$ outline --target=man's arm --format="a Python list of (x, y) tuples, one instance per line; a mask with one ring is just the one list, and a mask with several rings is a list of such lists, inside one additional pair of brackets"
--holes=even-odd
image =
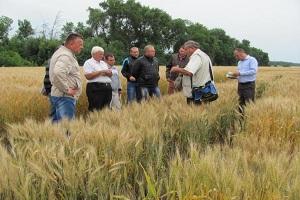
[(175, 66), (174, 68), (173, 66), (170, 72), (173, 73), (181, 74), (192, 77), (193, 75), (194, 74), (188, 71), (183, 68), (178, 67), (180, 66)]
[(245, 71), (239, 71), (240, 76), (242, 76), (255, 75), (257, 72), (258, 67), (258, 63), (256, 59), (255, 60), (254, 58), (250, 60), (250, 65), (249, 70)]
[[(68, 94), (69, 88), (68, 84), (67, 77), (71, 69), (71, 65), (67, 64), (69, 60), (70, 59), (66, 56), (60, 56), (54, 66), (53, 73), (53, 82), (52, 84), (60, 91), (64, 93)], [(75, 89), (74, 87), (73, 89)]]
[(92, 71), (93, 68), (90, 65), (88, 61), (87, 60), (84, 64), (83, 68), (85, 73), (85, 76), (87, 80), (91, 80), (96, 78), (100, 76), (107, 76), (111, 77), (112, 75), (112, 74), (111, 70), (106, 70), (96, 71)]
[(122, 85), (119, 75), (118, 78), (119, 82), (119, 86), (118, 91), (120, 95), (122, 91)]
[(138, 79), (141, 66), (140, 60), (136, 60), (133, 66), (132, 72), (132, 76), (136, 79)]
[(127, 59), (125, 59), (123, 63), (121, 72), (124, 77), (131, 81), (135, 81), (135, 79), (130, 71), (129, 66), (129, 60)]
[(124, 77), (128, 79), (131, 77), (131, 74), (129, 70), (129, 60), (127, 59), (125, 59), (122, 65), (122, 69), (121, 72)]
[(176, 73), (181, 74), (192, 77), (200, 68), (202, 65), (202, 61), (200, 56), (195, 56), (191, 57), (191, 58), (189, 62), (185, 68), (180, 68), (179, 66), (173, 67), (172, 66), (171, 72), (172, 72)]
[(85, 74), (85, 76), (87, 80), (91, 80), (96, 78), (100, 76), (106, 76), (111, 77), (112, 75), (112, 74), (111, 70), (100, 70), (102, 71), (97, 71)]
[(258, 68), (258, 64), (257, 60), (253, 58), (252, 60), (251, 58), (249, 70), (245, 71), (237, 71), (233, 73), (233, 76), (238, 77), (238, 76), (242, 76), (255, 75), (257, 72)]

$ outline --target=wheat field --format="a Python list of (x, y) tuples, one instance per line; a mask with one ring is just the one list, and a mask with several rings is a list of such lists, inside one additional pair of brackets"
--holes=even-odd
[[(181, 92), (171, 96), (164, 95), (161, 100), (154, 99), (140, 104), (124, 105), (121, 112), (115, 112), (108, 109), (97, 113), (88, 114), (86, 97), (84, 93), (79, 100), (76, 120), (70, 122), (66, 121), (54, 126), (48, 118), (48, 99), (39, 94), (44, 73), (44, 68), (0, 68), (0, 94), (0, 128), (1, 134), (0, 157), (0, 199), (142, 199), (207, 200), (211, 199), (226, 200), (278, 200), (285, 199), (300, 200), (300, 92), (300, 68), (260, 68), (257, 83), (257, 102), (247, 106), (244, 121), (237, 111), (236, 81), (225, 79), (225, 72), (235, 70), (231, 67), (214, 67), (215, 75), (220, 97), (217, 101), (200, 107), (188, 106)], [(160, 85), (163, 94), (166, 94), (167, 83), (162, 68)], [(125, 90), (125, 82), (123, 78), (123, 87)]]

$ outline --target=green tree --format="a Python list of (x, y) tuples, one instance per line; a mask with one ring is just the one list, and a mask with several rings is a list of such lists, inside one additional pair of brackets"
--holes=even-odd
[(88, 16), (87, 24), (90, 26), (93, 36), (100, 36), (106, 38), (107, 31), (108, 27), (108, 21), (105, 13), (100, 9), (93, 8), (89, 7), (88, 9), (89, 13), (89, 18)]
[(32, 63), (22, 58), (17, 52), (9, 50), (0, 50), (0, 66), (32, 66)]
[(76, 28), (75, 26), (74, 31), (80, 34), (85, 38), (91, 37), (93, 36), (92, 29), (89, 27), (85, 25), (83, 24), (85, 23), (79, 22), (78, 21)]
[(17, 36), (21, 38), (27, 38), (32, 35), (34, 34), (34, 29), (33, 29), (31, 24), (28, 20), (24, 19), (22, 22), (22, 20), (18, 20), (18, 24), (19, 28), (18, 26)]
[(68, 35), (69, 34), (73, 32), (74, 32), (75, 28), (74, 23), (72, 22), (68, 22), (62, 27), (61, 32), (60, 38), (63, 40), (66, 39), (66, 38)]
[(14, 21), (10, 18), (5, 16), (1, 16), (0, 19), (0, 42), (3, 43), (7, 42), (8, 40), (9, 31), (11, 30), (11, 26), (13, 22)]

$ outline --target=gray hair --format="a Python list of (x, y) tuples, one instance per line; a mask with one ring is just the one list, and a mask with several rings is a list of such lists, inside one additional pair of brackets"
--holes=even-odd
[(156, 48), (152, 45), (148, 45), (144, 47), (144, 52), (146, 52), (148, 50), (153, 48), (154, 49)]
[(185, 42), (183, 46), (185, 47), (183, 48), (196, 48), (196, 49), (200, 48), (200, 47), (199, 43), (192, 40), (188, 40), (190, 41)]
[(91, 51), (91, 55), (92, 55), (98, 52), (104, 53), (104, 49), (103, 48), (98, 46), (94, 46)]

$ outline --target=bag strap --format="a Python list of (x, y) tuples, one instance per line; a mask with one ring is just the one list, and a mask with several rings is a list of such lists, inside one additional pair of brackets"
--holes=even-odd
[[(209, 61), (209, 70), (211, 81), (214, 81), (214, 77), (212, 72), (211, 61)], [(193, 81), (191, 76), (191, 88), (193, 88)]]
[(212, 81), (214, 81), (214, 77), (212, 71), (211, 62), (209, 60), (209, 69), (211, 80)]

